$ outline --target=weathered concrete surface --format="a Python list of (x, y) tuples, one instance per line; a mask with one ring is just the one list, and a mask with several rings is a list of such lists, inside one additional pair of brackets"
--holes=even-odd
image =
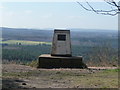
[(71, 44), (70, 31), (71, 30), (64, 30), (56, 29), (55, 28), (53, 37), (52, 46), (51, 55), (54, 56), (72, 56)]
[(44, 54), (44, 55), (39, 56), (39, 63), (38, 68), (87, 68), (87, 66), (83, 63), (82, 58), (81, 56), (76, 57), (72, 56), (74, 57), (64, 57), (56, 56), (52, 56), (48, 54)]

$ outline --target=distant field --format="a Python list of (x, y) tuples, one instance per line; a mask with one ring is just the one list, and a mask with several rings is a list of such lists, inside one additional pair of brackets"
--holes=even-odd
[(0, 43), (3, 44), (17, 44), (21, 45), (19, 44), (26, 45), (34, 45), (43, 44), (47, 44), (47, 45), (52, 43), (50, 42), (43, 42), (35, 41), (31, 41), (19, 40), (8, 40), (6, 41), (1, 41)]

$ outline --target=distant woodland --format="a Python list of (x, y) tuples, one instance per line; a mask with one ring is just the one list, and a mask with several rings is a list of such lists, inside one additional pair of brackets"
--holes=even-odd
[[(9, 63), (11, 62), (16, 63), (20, 63), (25, 64), (30, 62), (34, 60), (37, 60), (39, 55), (44, 54), (50, 54), (51, 50), (51, 44), (52, 40), (53, 30), (42, 30), (30, 29), (26, 29), (0, 28), (0, 29), (2, 32), (2, 36), (1, 40), (0, 45), (2, 45), (2, 59), (3, 63)], [(118, 56), (118, 34), (117, 30), (94, 30), (76, 29), (72, 29), (71, 32), (72, 51), (72, 55), (75, 56), (83, 56), (84, 60), (83, 61), (89, 65), (96, 66), (117, 66)]]

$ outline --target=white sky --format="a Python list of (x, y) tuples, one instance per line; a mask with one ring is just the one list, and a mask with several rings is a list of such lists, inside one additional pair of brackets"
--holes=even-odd
[[(118, 28), (118, 19), (117, 15), (115, 16), (108, 16), (97, 14), (93, 12), (89, 12), (85, 10), (81, 7), (75, 2), (2, 2), (2, 3), (0, 6), (0, 12), (2, 16), (1, 19), (3, 20), (0, 20), (1, 26), (5, 27), (24, 28), (78, 28), (97, 29), (105, 29), (112, 30), (110, 29), (117, 30)], [(96, 8), (104, 9), (108, 9), (111, 8), (106, 3), (96, 2), (91, 2), (91, 5), (95, 7)], [(85, 4), (85, 2), (81, 2), (84, 4)]]

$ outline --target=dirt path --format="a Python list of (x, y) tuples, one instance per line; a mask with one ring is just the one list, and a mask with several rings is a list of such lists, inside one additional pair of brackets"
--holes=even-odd
[(119, 67), (87, 67), (90, 69), (97, 69), (101, 70), (108, 69), (117, 69)]
[[(2, 79), (3, 77), (3, 87), (6, 88), (78, 88), (85, 87), (85, 85), (85, 84), (80, 82), (83, 82), (85, 80), (89, 81), (89, 75), (91, 75), (95, 73), (99, 72), (104, 69), (116, 69), (116, 67), (89, 67), (89, 69), (38, 69), (31, 67), (23, 65), (11, 64), (4, 64), (2, 67), (3, 74)], [(89, 82), (84, 82), (88, 84), (89, 85), (86, 85), (87, 89), (89, 87), (98, 87), (98, 86), (94, 86), (96, 85), (90, 86), (88, 83)], [(99, 85), (100, 88), (101, 85)], [(84, 77), (86, 78), (83, 78)]]

